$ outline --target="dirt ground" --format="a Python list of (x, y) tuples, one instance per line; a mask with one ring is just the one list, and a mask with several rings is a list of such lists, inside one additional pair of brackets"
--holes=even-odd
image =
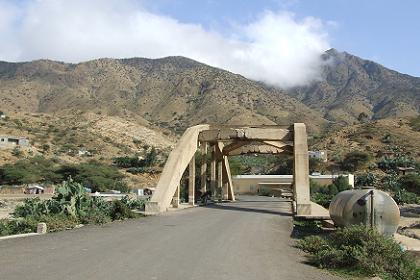
[(416, 239), (420, 241), (420, 205), (412, 204), (408, 204), (400, 208), (401, 214), (399, 233), (412, 238)]

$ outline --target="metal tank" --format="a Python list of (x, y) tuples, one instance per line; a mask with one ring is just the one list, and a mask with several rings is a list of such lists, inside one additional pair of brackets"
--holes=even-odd
[(385, 192), (368, 187), (364, 187), (361, 189), (354, 189), (341, 192), (334, 197), (330, 205), (329, 210), (330, 215), (335, 224), (342, 227), (353, 225), (362, 224), (376, 228), (381, 233), (387, 235), (393, 235), (397, 230), (400, 218), (400, 212), (398, 206), (394, 200)]

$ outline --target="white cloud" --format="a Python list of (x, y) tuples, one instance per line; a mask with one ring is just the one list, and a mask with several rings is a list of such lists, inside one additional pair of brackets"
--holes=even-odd
[(131, 0), (74, 0), (70, 1), (60, 0), (35, 0), (26, 4), (19, 14), (15, 8), (0, 0), (0, 40), (0, 60), (19, 61), (46, 58), (70, 62), (78, 62), (101, 57), (145, 57), (154, 58), (177, 55), (184, 56), (243, 75), (251, 79), (263, 81), (275, 86), (286, 87), (304, 84), (319, 77), (319, 72), (322, 62), (319, 55), (329, 47), (328, 38), (323, 22), (315, 18), (296, 19), (292, 13), (266, 11), (252, 23), (227, 27), (232, 31), (220, 33), (206, 29), (197, 24), (186, 24), (169, 17), (149, 12)]

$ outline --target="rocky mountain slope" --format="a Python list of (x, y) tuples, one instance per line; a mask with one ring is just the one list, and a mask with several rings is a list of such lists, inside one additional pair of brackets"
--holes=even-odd
[(346, 123), (351, 123), (358, 122), (358, 118), (361, 113), (365, 113), (369, 117), (375, 119), (402, 117), (410, 117), (419, 114), (420, 110), (420, 78), (409, 76), (386, 68), (374, 62), (360, 58), (344, 52), (339, 52), (335, 49), (331, 49), (324, 54), (326, 64), (323, 70), (323, 79), (304, 87), (295, 88), (288, 91), (289, 95), (298, 99), (311, 108), (321, 113), (328, 120)]
[(311, 130), (318, 131), (326, 122), (320, 114), (288, 95), (283, 90), (269, 89), (261, 84), (223, 70), (211, 67), (183, 57), (169, 57), (155, 60), (137, 58), (120, 60), (112, 59), (102, 59), (76, 64), (69, 64), (45, 60), (22, 63), (0, 63), (0, 90), (1, 110), (19, 113), (25, 112), (34, 113), (39, 112), (60, 115), (68, 115), (77, 112), (87, 112), (124, 118), (131, 117), (147, 125), (169, 128), (175, 131), (182, 131), (188, 126), (200, 123), (223, 124), (287, 124), (295, 122), (306, 122)]

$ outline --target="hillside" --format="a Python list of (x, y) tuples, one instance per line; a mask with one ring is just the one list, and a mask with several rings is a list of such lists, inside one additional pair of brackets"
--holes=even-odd
[(360, 124), (350, 125), (323, 135), (315, 137), (311, 140), (311, 149), (324, 149), (328, 151), (330, 160), (339, 161), (347, 153), (353, 151), (361, 151), (366, 152), (377, 158), (381, 157), (383, 152), (394, 151), (401, 154), (408, 155), (420, 162), (420, 131), (413, 128), (407, 120), (403, 119), (398, 120), (392, 119), (385, 119), (383, 120), (372, 121)]
[(306, 122), (312, 131), (319, 131), (325, 122), (320, 114), (280, 90), (268, 88), (261, 84), (223, 70), (211, 67), (183, 57), (169, 57), (155, 60), (138, 58), (126, 59), (102, 59), (76, 64), (69, 64), (45, 60), (22, 63), (0, 63), (0, 98), (3, 111), (19, 113), (47, 113), (61, 116), (72, 115), (75, 111), (84, 113), (88, 112), (110, 116), (138, 119), (148, 122), (152, 125), (167, 128), (177, 132), (183, 131), (186, 127), (200, 123), (225, 124), (287, 124), (295, 122)]
[(319, 112), (328, 120), (350, 124), (358, 121), (358, 116), (363, 112), (370, 118), (375, 119), (409, 117), (419, 114), (420, 110), (420, 78), (402, 74), (384, 67), (372, 61), (362, 59), (350, 54), (332, 49), (325, 53), (323, 57), (326, 62), (322, 75), (323, 79), (308, 86), (288, 90), (289, 95), (298, 99), (311, 108)]

